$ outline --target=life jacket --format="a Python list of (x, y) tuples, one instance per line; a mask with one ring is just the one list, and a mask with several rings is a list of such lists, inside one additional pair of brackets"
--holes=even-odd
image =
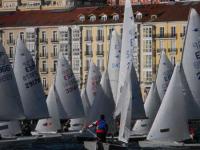
[(96, 133), (106, 133), (107, 131), (107, 125), (105, 121), (106, 120), (98, 120), (96, 123)]

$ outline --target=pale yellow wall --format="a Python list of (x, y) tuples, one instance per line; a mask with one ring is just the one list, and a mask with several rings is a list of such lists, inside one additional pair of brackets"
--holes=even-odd
[[(111, 24), (107, 25), (104, 24), (100, 25), (94, 25), (82, 26), (83, 30), (82, 31), (82, 60), (83, 68), (82, 66), (83, 83), (84, 84), (87, 78), (88, 71), (85, 70), (86, 66), (86, 60), (88, 59), (92, 59), (95, 64), (97, 64), (97, 59), (99, 58), (103, 58), (104, 62), (104, 70), (99, 70), (102, 72), (107, 68), (108, 58), (109, 53), (110, 41), (108, 38), (109, 34), (109, 30), (112, 26), (120, 35), (121, 24)], [(92, 50), (93, 54), (91, 58), (91, 56), (87, 56), (85, 55), (86, 47), (86, 43), (89, 43), (85, 41), (86, 35), (86, 30), (90, 28), (92, 31), (92, 38), (93, 38), (92, 42), (88, 42), (92, 44)], [(104, 40), (103, 42), (99, 42), (96, 40), (97, 36), (97, 31), (100, 26), (101, 29), (101, 27), (103, 28), (103, 32)], [(98, 56), (96, 55), (97, 49), (97, 44), (99, 43), (103, 43), (104, 56)]]

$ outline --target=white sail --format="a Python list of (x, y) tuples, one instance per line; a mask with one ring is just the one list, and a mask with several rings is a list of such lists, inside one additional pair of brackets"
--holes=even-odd
[(60, 101), (62, 105), (59, 106), (63, 106), (65, 113), (66, 111), (67, 117), (68, 119), (73, 118), (79, 118), (84, 116), (83, 104), (82, 103), (79, 90), (78, 88), (78, 84), (76, 80), (72, 70), (66, 59), (64, 58), (63, 54), (60, 54), (58, 64), (56, 77), (55, 84), (56, 90)]
[(30, 53), (27, 49), (22, 41), (18, 38), (16, 49), (16, 52), (14, 66), (14, 73), (16, 78), (17, 84), (19, 91), (25, 114), (27, 118), (27, 119), (31, 119), (46, 118), (49, 116), (48, 113), (47, 105), (45, 99), (45, 95), (42, 86), (39, 74), (38, 75), (37, 69)]
[(21, 130), (20, 122), (18, 121), (9, 121), (7, 122), (0, 122), (0, 133), (1, 137), (12, 137), (18, 134), (21, 134), (22, 131)]
[(159, 109), (160, 105), (161, 101), (160, 103), (160, 98), (159, 98), (155, 82), (153, 82), (150, 90), (144, 105), (145, 110), (147, 117), (147, 119), (142, 120), (138, 120), (135, 125), (133, 129), (134, 133), (135, 134), (146, 135), (148, 134), (150, 130), (157, 113)]
[(101, 73), (100, 72), (96, 65), (91, 61), (90, 65), (90, 69), (89, 70), (87, 82), (86, 87), (86, 92), (90, 105), (92, 105), (95, 97), (96, 95), (97, 90), (100, 84), (101, 77)]
[(177, 64), (175, 68), (171, 79), (168, 88), (164, 97), (157, 115), (150, 131), (147, 138), (148, 140), (169, 141), (182, 141), (186, 139), (189, 139), (190, 137), (188, 129), (188, 124), (187, 107), (191, 107), (188, 105), (186, 105), (185, 94), (184, 96), (183, 87), (180, 71), (180, 65)]
[(199, 105), (200, 107), (200, 91), (199, 93), (200, 85), (200, 38), (199, 40), (200, 34), (200, 16), (195, 9), (191, 9), (189, 19), (186, 36), (185, 39), (184, 49), (182, 63), (183, 68), (186, 79), (189, 87), (191, 91), (192, 95), (194, 99)]
[(81, 92), (81, 96), (84, 110), (85, 115), (86, 116), (82, 118), (72, 119), (71, 118), (70, 126), (69, 130), (80, 130), (84, 127), (85, 123), (85, 117), (87, 117), (89, 115), (89, 111), (91, 107), (87, 96), (86, 90), (84, 87)]
[(110, 81), (111, 88), (116, 105), (117, 103), (116, 104), (117, 101), (117, 96), (118, 84), (119, 76), (120, 62), (120, 58), (121, 42), (121, 38), (115, 30), (112, 33), (111, 40), (109, 56), (108, 69), (108, 73)]
[(103, 114), (105, 115), (105, 118), (109, 125), (113, 119), (113, 115), (115, 107), (115, 103), (113, 97), (109, 80), (108, 72), (106, 71), (105, 71), (102, 77), (101, 81), (100, 86), (97, 90), (97, 93), (92, 106), (91, 107), (91, 111), (90, 109), (89, 116), (87, 118), (87, 125), (88, 125), (97, 120), (98, 120), (100, 115)]
[(9, 120), (24, 119), (24, 114), (22, 104), (21, 102), (19, 93), (16, 82), (12, 67), (11, 66), (8, 57), (5, 52), (5, 50), (1, 43), (0, 44), (0, 92), (1, 90), (0, 95), (0, 120), (4, 121)]
[(172, 75), (173, 73), (173, 66), (172, 64), (166, 55), (164, 51), (162, 51), (159, 65), (156, 81), (156, 85), (158, 90), (159, 98), (160, 96), (160, 100), (161, 102), (163, 98), (167, 89), (169, 83)]
[(119, 77), (117, 97), (117, 103), (118, 103), (120, 95), (121, 95), (121, 90), (123, 86), (125, 81), (128, 68), (132, 65), (133, 57), (133, 53), (135, 46), (135, 26), (133, 13), (131, 4), (130, 0), (126, 0), (125, 6), (124, 17), (123, 27), (122, 40), (121, 54), (120, 67)]
[(121, 109), (121, 118), (120, 122), (119, 139), (120, 140), (124, 142), (129, 138), (129, 134), (131, 129), (131, 120), (143, 119), (146, 118), (143, 102), (139, 84), (135, 70), (133, 65), (132, 63), (131, 67), (127, 73), (125, 83), (122, 89), (122, 93), (119, 99), (118, 105), (119, 105), (124, 109)]
[(57, 98), (55, 92), (57, 92), (53, 89), (55, 89), (54, 84), (54, 82), (49, 91), (49, 93), (47, 99), (47, 104), (50, 117), (51, 118), (45, 119), (43, 119), (39, 120), (35, 130), (38, 132), (44, 133), (47, 132), (56, 132), (61, 129), (61, 127), (58, 108), (57, 102)]

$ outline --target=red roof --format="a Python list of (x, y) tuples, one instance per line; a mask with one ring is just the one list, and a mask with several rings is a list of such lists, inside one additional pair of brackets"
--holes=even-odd
[[(87, 24), (104, 24), (118, 22), (123, 22), (123, 14), (124, 6), (105, 6), (103, 7), (86, 7), (78, 8), (68, 11), (49, 11), (45, 10), (29, 11), (25, 11), (19, 12), (21, 11), (11, 12), (4, 12), (0, 13), (0, 27), (6, 27), (41, 26), (49, 26), (64, 25)], [(190, 3), (185, 3), (163, 4), (141, 5), (133, 5), (133, 12), (142, 12), (142, 19), (135, 21), (143, 22), (147, 22), (152, 21), (152, 22), (175, 21), (186, 21), (188, 17), (189, 11), (191, 7), (195, 8), (200, 13), (200, 2), (192, 2)], [(108, 20), (103, 22), (100, 18), (100, 14), (107, 14)], [(96, 15), (96, 21), (92, 22), (87, 17), (91, 14)], [(111, 16), (115, 13), (119, 14), (119, 21), (114, 21)], [(81, 22), (79, 19), (80, 14), (85, 16), (85, 21)], [(152, 18), (151, 15), (156, 15), (158, 18)]]

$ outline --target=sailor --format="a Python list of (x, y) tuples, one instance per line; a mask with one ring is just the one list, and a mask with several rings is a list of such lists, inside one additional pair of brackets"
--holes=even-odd
[(101, 142), (106, 142), (106, 137), (108, 129), (108, 126), (105, 119), (105, 117), (102, 113), (102, 115), (100, 115), (100, 119), (94, 122), (90, 125), (87, 127), (90, 128), (94, 126), (96, 126), (96, 131), (97, 139)]

